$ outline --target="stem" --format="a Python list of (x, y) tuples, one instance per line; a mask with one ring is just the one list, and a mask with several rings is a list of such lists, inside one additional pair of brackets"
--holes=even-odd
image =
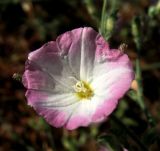
[(142, 78), (140, 77), (142, 77), (141, 73), (142, 75), (140, 65), (140, 60), (138, 57), (136, 60), (136, 79), (138, 84), (137, 97), (137, 101), (138, 101), (140, 106), (142, 110), (145, 110), (145, 105), (143, 99), (143, 91), (142, 82)]
[(103, 35), (105, 32), (104, 26), (105, 14), (107, 4), (107, 0), (103, 0), (103, 4), (101, 16), (100, 29), (100, 33)]
[(140, 147), (142, 151), (148, 151), (148, 149), (146, 147), (139, 139), (125, 124), (119, 120), (116, 116), (112, 115), (111, 118), (119, 127), (120, 125), (120, 128), (125, 129), (125, 130), (130, 137), (137, 143), (138, 146), (139, 144), (139, 148)]
[(141, 42), (142, 37), (141, 39), (141, 33), (139, 29), (140, 29), (140, 18), (135, 18), (135, 19), (132, 24), (132, 33), (134, 37), (135, 45), (136, 43), (137, 54), (138, 56), (136, 60), (136, 78), (138, 86), (137, 95), (137, 100), (139, 105), (145, 114), (146, 117), (150, 125), (153, 126), (155, 125), (155, 122), (153, 118), (149, 112), (148, 111), (147, 107), (145, 105), (143, 98), (143, 92), (142, 77), (142, 73), (140, 65), (140, 55), (142, 40)]
[(140, 44), (137, 43), (136, 45), (137, 49), (138, 57), (136, 60), (136, 78), (138, 86), (137, 95), (137, 100), (139, 104), (139, 105), (144, 112), (147, 119), (150, 125), (153, 126), (155, 125), (155, 121), (150, 113), (149, 113), (147, 108), (144, 103), (143, 96), (143, 92), (142, 77), (142, 73), (140, 65), (140, 53), (139, 55), (140, 51)]

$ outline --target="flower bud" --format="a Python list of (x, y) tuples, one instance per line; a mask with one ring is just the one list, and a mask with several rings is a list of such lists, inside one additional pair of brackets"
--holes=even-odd
[(108, 17), (105, 24), (105, 29), (106, 27), (107, 32), (112, 32), (114, 27), (114, 19), (112, 17)]

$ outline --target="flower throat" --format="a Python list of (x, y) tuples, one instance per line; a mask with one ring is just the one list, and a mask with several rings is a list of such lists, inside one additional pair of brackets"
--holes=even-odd
[(80, 100), (86, 99), (90, 99), (93, 95), (94, 94), (92, 89), (91, 88), (89, 84), (83, 81), (79, 81), (73, 86), (77, 96)]

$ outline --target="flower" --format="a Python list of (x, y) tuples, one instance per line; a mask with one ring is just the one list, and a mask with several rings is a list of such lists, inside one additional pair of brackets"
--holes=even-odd
[(130, 87), (131, 83), (134, 78), (134, 74), (131, 63), (127, 55), (121, 51), (116, 49), (110, 49), (108, 44), (101, 35), (88, 26), (83, 28), (78, 28), (67, 32), (61, 35), (54, 41), (49, 42), (40, 48), (30, 53), (26, 62), (25, 71), (22, 78), (22, 82), (27, 89), (26, 94), (28, 102), (39, 114), (45, 118), (48, 123), (55, 127), (64, 127), (70, 130), (75, 129), (81, 126), (87, 126), (92, 123), (100, 122), (106, 119), (111, 114), (118, 104), (118, 101)]

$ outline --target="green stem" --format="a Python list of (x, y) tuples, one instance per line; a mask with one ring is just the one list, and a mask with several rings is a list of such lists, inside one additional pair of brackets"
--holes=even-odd
[(100, 33), (103, 35), (105, 31), (104, 27), (105, 15), (107, 3), (107, 0), (103, 0), (103, 4), (101, 16), (100, 29)]
[(140, 60), (138, 57), (136, 60), (136, 79), (138, 84), (137, 97), (137, 101), (138, 101), (140, 106), (142, 110), (145, 110), (145, 105), (143, 99), (143, 91), (142, 80), (141, 76), (142, 78), (140, 65)]
[(145, 114), (146, 117), (148, 121), (151, 126), (154, 126), (155, 124), (154, 120), (151, 115), (148, 111), (147, 107), (145, 105), (143, 98), (143, 92), (142, 77), (142, 73), (140, 65), (140, 54), (142, 42), (141, 33), (139, 29), (140, 29), (140, 18), (136, 17), (132, 24), (132, 33), (134, 37), (135, 45), (136, 43), (137, 54), (138, 56), (136, 60), (136, 78), (138, 86), (137, 95), (137, 101), (139, 105)]
[(143, 96), (143, 92), (142, 77), (142, 73), (140, 65), (140, 53), (139, 55), (140, 50), (140, 46), (138, 43), (137, 46), (138, 58), (136, 60), (136, 78), (138, 86), (137, 95), (137, 100), (139, 104), (139, 105), (144, 112), (147, 119), (150, 125), (150, 126), (154, 126), (155, 125), (155, 121), (150, 113), (149, 113), (147, 108), (144, 103)]

